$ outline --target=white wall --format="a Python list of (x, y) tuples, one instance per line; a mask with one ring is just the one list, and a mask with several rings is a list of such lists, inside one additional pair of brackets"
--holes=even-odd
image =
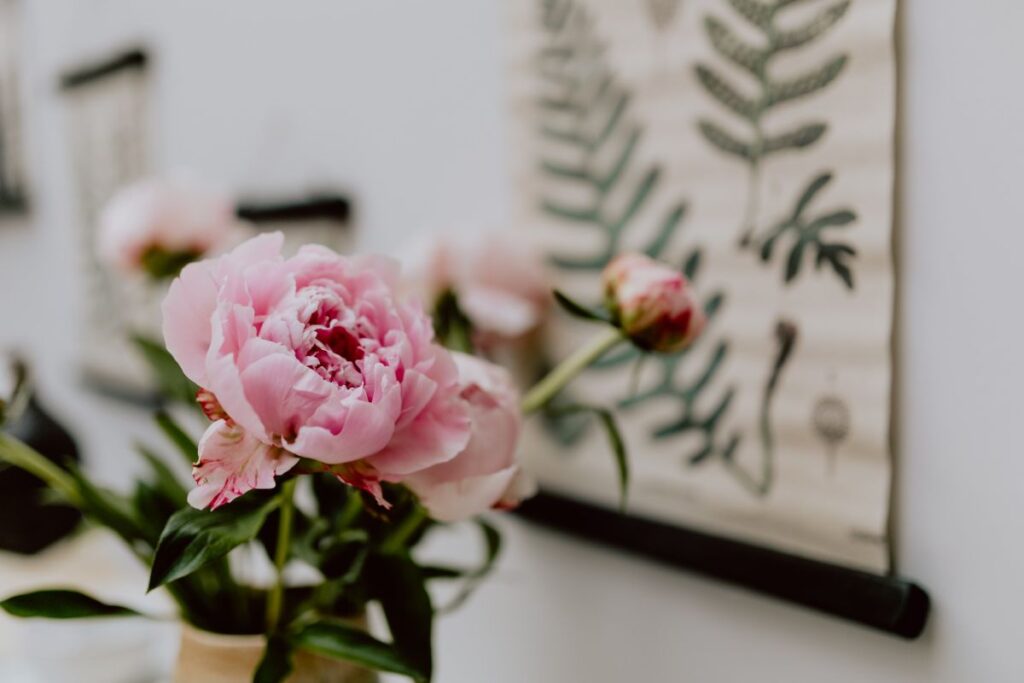
[[(929, 587), (935, 603), (932, 621), (921, 641), (909, 643), (507, 520), (508, 545), (501, 571), (462, 611), (442, 621), (438, 644), (441, 683), (681, 681), (865, 681), (1008, 682), (1024, 680), (1021, 654), (1024, 565), (1024, 462), (1018, 430), (1024, 381), (1021, 259), (1024, 252), (1020, 183), (1024, 176), (1024, 99), (1019, 90), (1024, 6), (1016, 0), (905, 0), (901, 33), (903, 59), (902, 170), (900, 238), (899, 455), (896, 503), (899, 570)], [(33, 354), (49, 399), (83, 436), (95, 468), (116, 480), (129, 435), (148, 433), (143, 417), (118, 404), (100, 403), (74, 385), (76, 264), (66, 143), (55, 77), (64, 67), (115, 44), (143, 40), (154, 46), (158, 63), (158, 162), (163, 167), (191, 165), (234, 190), (302, 190), (328, 179), (356, 193), (362, 245), (368, 249), (392, 249), (410, 229), (448, 221), (498, 223), (507, 203), (504, 174), (499, 3), (473, 0), (423, 2), (249, 1), (32, 0), (29, 15), (29, 128), (37, 204), (34, 226), (0, 231), (0, 344), (19, 343)], [(466, 539), (440, 543), (461, 555), (472, 551)]]

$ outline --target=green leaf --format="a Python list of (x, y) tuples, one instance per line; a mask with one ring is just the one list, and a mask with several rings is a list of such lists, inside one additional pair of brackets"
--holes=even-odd
[(263, 655), (253, 678), (253, 683), (279, 683), (285, 680), (292, 671), (292, 644), (284, 637), (280, 635), (274, 635), (268, 639)]
[(132, 336), (133, 343), (149, 367), (152, 375), (157, 382), (161, 392), (167, 398), (188, 404), (194, 405), (198, 387), (186, 377), (180, 367), (171, 355), (161, 344), (141, 335)]
[(168, 438), (185, 458), (190, 467), (194, 464), (198, 457), (198, 444), (177, 423), (169, 414), (163, 411), (159, 411), (155, 414), (154, 418), (159, 428)]
[(823, 66), (798, 77), (775, 83), (769, 84), (766, 90), (766, 106), (773, 106), (806, 96), (824, 88), (834, 80), (842, 71), (848, 60), (847, 55), (838, 55)]
[(721, 55), (743, 68), (755, 76), (759, 77), (763, 71), (767, 58), (767, 53), (763, 50), (745, 44), (722, 22), (714, 17), (710, 16), (705, 18), (705, 28), (713, 46)]
[(175, 513), (169, 520), (162, 533), (153, 560), (148, 591), (192, 573), (211, 562), (224, 556), (234, 548), (255, 538), (270, 512), (280, 504), (276, 496), (256, 504), (240, 499), (213, 511), (184, 508)]
[(435, 304), (433, 317), (436, 336), (439, 342), (447, 348), (466, 353), (473, 353), (472, 335), (473, 331), (472, 324), (468, 317), (460, 307), (457, 295), (453, 290), (447, 289), (439, 297)]
[(752, 100), (742, 95), (720, 75), (710, 68), (702, 64), (697, 64), (696, 73), (699, 81), (708, 93), (733, 112), (746, 120), (753, 122), (758, 118), (759, 108)]
[(625, 445), (613, 414), (610, 410), (596, 406), (581, 404), (575, 404), (557, 407), (551, 411), (558, 415), (568, 415), (578, 413), (589, 413), (594, 415), (602, 425), (608, 438), (615, 460), (618, 475), (620, 492), (620, 507), (624, 510), (627, 502), (630, 477), (630, 469)]
[(178, 477), (162, 459), (142, 444), (136, 444), (136, 450), (147, 462), (152, 476), (151, 480), (155, 489), (171, 500), (175, 500), (183, 504), (188, 491), (181, 483)]
[(301, 629), (293, 638), (293, 642), (300, 648), (328, 657), (349, 661), (376, 670), (404, 675), (419, 681), (427, 681), (430, 677), (429, 671), (425, 671), (411, 663), (398, 652), (395, 647), (374, 638), (364, 631), (340, 622), (324, 620), (312, 623)]
[(483, 561), (477, 569), (467, 575), (467, 579), (461, 590), (451, 602), (444, 607), (444, 612), (450, 612), (456, 610), (465, 603), (482, 580), (490, 574), (494, 567), (501, 550), (502, 540), (500, 532), (491, 524), (482, 519), (477, 519), (476, 522), (483, 536), (485, 552)]
[(585, 320), (607, 323), (611, 323), (611, 318), (607, 311), (599, 309), (588, 307), (573, 300), (559, 290), (553, 290), (553, 295), (559, 306), (572, 316)]
[(843, 0), (821, 11), (818, 15), (802, 26), (788, 30), (777, 31), (775, 37), (775, 44), (778, 50), (786, 50), (800, 47), (812, 41), (821, 35), (843, 17), (850, 5), (850, 0)]
[(146, 540), (147, 536), (134, 515), (131, 500), (108, 489), (96, 486), (76, 467), (69, 467), (68, 473), (73, 478), (81, 500), (81, 510), (96, 522), (108, 528), (130, 544), (138, 540)]
[(755, 155), (751, 146), (738, 140), (723, 129), (703, 118), (698, 124), (701, 133), (707, 141), (722, 152), (747, 160), (752, 160)]
[(77, 591), (62, 589), (48, 589), (12, 596), (0, 602), (0, 607), (9, 614), (18, 617), (39, 617), (51, 619), (66, 619), (145, 616), (130, 608), (104, 603)]
[(373, 595), (380, 603), (388, 623), (396, 651), (428, 679), (432, 676), (432, 632), (434, 611), (423, 574), (408, 555), (404, 554), (378, 554), (369, 558), (366, 575), (370, 578)]
[(803, 126), (795, 130), (778, 135), (768, 137), (764, 140), (762, 150), (764, 156), (787, 150), (805, 148), (817, 142), (825, 132), (827, 128), (826, 124), (815, 123)]

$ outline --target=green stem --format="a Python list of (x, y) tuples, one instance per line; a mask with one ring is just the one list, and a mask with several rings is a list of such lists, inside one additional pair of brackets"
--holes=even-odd
[(626, 339), (622, 332), (616, 328), (597, 336), (588, 344), (580, 348), (557, 366), (530, 390), (522, 400), (521, 407), (524, 414), (530, 414), (541, 409), (573, 379), (599, 358)]
[(42, 480), (51, 488), (58, 492), (73, 506), (81, 508), (84, 503), (74, 480), (70, 475), (53, 462), (20, 441), (0, 433), (0, 458), (17, 467), (28, 472)]
[(284, 591), (284, 569), (290, 549), (294, 510), (294, 495), (297, 479), (293, 478), (284, 483), (282, 487), (280, 513), (276, 546), (274, 557), (274, 562), (276, 573), (276, 582), (268, 596), (266, 615), (267, 634), (271, 634), (276, 631), (280, 617)]
[(400, 550), (408, 540), (418, 529), (427, 516), (426, 511), (422, 506), (416, 506), (412, 512), (403, 520), (398, 525), (392, 534), (384, 540), (380, 547), (381, 552), (385, 554), (394, 553)]

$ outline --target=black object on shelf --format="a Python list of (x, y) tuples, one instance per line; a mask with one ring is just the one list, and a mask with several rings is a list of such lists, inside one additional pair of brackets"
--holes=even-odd
[[(45, 499), (46, 487), (42, 480), (16, 467), (9, 466), (0, 470), (0, 550), (33, 555), (73, 532), (81, 519), (80, 511), (70, 506), (50, 502)], [(47, 413), (35, 396), (23, 364), (14, 363), (15, 373), (21, 377), (13, 399), (9, 403), (7, 419), (0, 429), (28, 445), (52, 461), (63, 467), (81, 462), (78, 447), (68, 431)]]
[(308, 220), (329, 220), (344, 224), (348, 222), (351, 216), (351, 205), (349, 200), (343, 196), (331, 194), (321, 194), (295, 201), (268, 201), (262, 202), (248, 201), (240, 203), (236, 210), (238, 217), (255, 223), (276, 222), (296, 222)]
[(619, 513), (599, 506), (548, 493), (541, 493), (521, 506), (518, 513), (527, 519), (603, 543), (623, 548), (660, 561), (908, 639), (916, 639), (923, 630), (930, 610), (930, 598), (923, 588), (912, 582), (895, 576), (883, 576), (800, 557), (762, 547)]

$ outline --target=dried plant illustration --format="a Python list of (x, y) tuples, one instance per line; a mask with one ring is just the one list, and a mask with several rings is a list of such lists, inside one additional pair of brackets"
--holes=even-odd
[(832, 173), (822, 173), (814, 178), (798, 199), (792, 213), (769, 229), (759, 242), (761, 260), (769, 263), (775, 252), (776, 244), (785, 238), (793, 237), (785, 262), (783, 279), (786, 284), (792, 282), (800, 273), (808, 253), (812, 253), (816, 269), (820, 270), (823, 265), (827, 265), (849, 290), (854, 289), (854, 277), (848, 261), (856, 256), (856, 249), (848, 243), (827, 240), (834, 231), (847, 227), (856, 220), (856, 216), (850, 209), (838, 209), (811, 217), (807, 215), (811, 204), (817, 196), (833, 179)]
[[(541, 0), (542, 27), (548, 39), (540, 54), (538, 63), (545, 94), (539, 102), (541, 125), (539, 131), (547, 150), (575, 150), (577, 163), (570, 165), (545, 154), (539, 166), (546, 181), (540, 203), (541, 210), (562, 222), (600, 234), (603, 247), (596, 253), (582, 258), (564, 254), (553, 256), (553, 263), (563, 270), (599, 272), (619, 250), (625, 233), (636, 223), (639, 210), (653, 198), (661, 180), (661, 169), (655, 165), (641, 165), (635, 156), (644, 132), (643, 126), (629, 115), (631, 93), (606, 63), (604, 46), (595, 35), (593, 21), (585, 8), (572, 0)], [(670, 423), (652, 428), (653, 439), (674, 438), (689, 432), (701, 432), (703, 445), (685, 459), (695, 463), (724, 450), (735, 449), (740, 438), (735, 435), (724, 443), (718, 442), (718, 432), (736, 389), (728, 387), (708, 411), (701, 413), (698, 406), (712, 399), (705, 395), (728, 355), (728, 342), (719, 341), (696, 382), (682, 383), (677, 377), (690, 352), (656, 358), (658, 378), (654, 385), (618, 401), (623, 408), (635, 408), (657, 398), (677, 401), (680, 415)], [(686, 214), (685, 201), (672, 202), (644, 250), (649, 256), (664, 258), (671, 240), (678, 233)], [(574, 424), (549, 424), (553, 435), (568, 444), (583, 434), (579, 420)], [(637, 353), (627, 350), (600, 361), (597, 369), (619, 368), (640, 358)], [(691, 247), (681, 267), (691, 280), (697, 280), (703, 252)], [(704, 306), (713, 320), (726, 299), (722, 292), (710, 292)], [(575, 190), (587, 189), (592, 200), (584, 205), (570, 204), (562, 198), (568, 190)], [(623, 208), (612, 212), (608, 207), (615, 198)], [(613, 159), (602, 166), (601, 159)]]
[(741, 133), (735, 133), (735, 124), (720, 123), (709, 118), (700, 118), (698, 127), (705, 140), (719, 151), (743, 162), (748, 170), (747, 195), (739, 242), (744, 247), (752, 243), (759, 219), (759, 205), (764, 165), (772, 156), (809, 147), (819, 141), (827, 131), (827, 122), (813, 119), (792, 127), (768, 130), (764, 118), (782, 105), (806, 98), (825, 89), (841, 74), (848, 61), (847, 54), (836, 54), (814, 69), (785, 76), (774, 73), (775, 60), (785, 54), (802, 48), (822, 36), (846, 15), (851, 0), (828, 3), (804, 24), (784, 29), (780, 20), (789, 8), (818, 0), (726, 0), (733, 10), (749, 23), (762, 36), (756, 45), (748, 43), (725, 21), (714, 15), (705, 17), (706, 33), (717, 54), (746, 73), (753, 82), (757, 94), (746, 94), (753, 88), (737, 86), (721, 69), (703, 62), (696, 65), (696, 76), (705, 91), (725, 109), (739, 119), (745, 130)]
[[(599, 235), (598, 249), (583, 256), (562, 252), (552, 256), (553, 265), (568, 272), (591, 272), (596, 276), (622, 246), (629, 231), (651, 228), (640, 220), (641, 210), (664, 194), (661, 167), (638, 158), (645, 128), (630, 110), (631, 90), (607, 63), (606, 48), (596, 34), (595, 22), (585, 7), (573, 0), (539, 0), (545, 40), (537, 59), (542, 89), (538, 104), (541, 151), (539, 170), (544, 181), (539, 199), (539, 210), (565, 225)], [(686, 468), (719, 461), (744, 489), (754, 497), (768, 496), (774, 484), (775, 439), (771, 416), (771, 405), (793, 355), (798, 334), (796, 323), (780, 319), (774, 330), (775, 349), (761, 393), (759, 422), (749, 430), (756, 441), (754, 466), (738, 457), (745, 435), (741, 428), (728, 426), (728, 416), (741, 388), (730, 384), (723, 386), (720, 378), (729, 361), (730, 341), (722, 337), (712, 340), (714, 324), (727, 302), (725, 291), (717, 289), (707, 292), (704, 304), (709, 320), (707, 344), (672, 355), (650, 357), (646, 362), (656, 365), (650, 380), (616, 401), (619, 408), (636, 413), (655, 402), (674, 405), (674, 415), (649, 428), (652, 440), (686, 443), (682, 458)], [(838, 273), (844, 267), (842, 259), (853, 252), (845, 245), (824, 241), (821, 232), (850, 222), (841, 211), (808, 217), (812, 201), (832, 177), (823, 174), (803, 193), (789, 219), (772, 227), (765, 259), (770, 259), (776, 246), (793, 235), (796, 262), (809, 250), (817, 250), (819, 263), (836, 261)], [(658, 222), (643, 250), (652, 257), (670, 259), (682, 238), (687, 202), (674, 199)], [(547, 422), (550, 433), (565, 446), (577, 441), (593, 423), (576, 416), (558, 418), (557, 403)], [(699, 285), (704, 256), (699, 245), (686, 245), (680, 267), (690, 280)], [(629, 348), (598, 361), (593, 371), (619, 370), (646, 357)]]

